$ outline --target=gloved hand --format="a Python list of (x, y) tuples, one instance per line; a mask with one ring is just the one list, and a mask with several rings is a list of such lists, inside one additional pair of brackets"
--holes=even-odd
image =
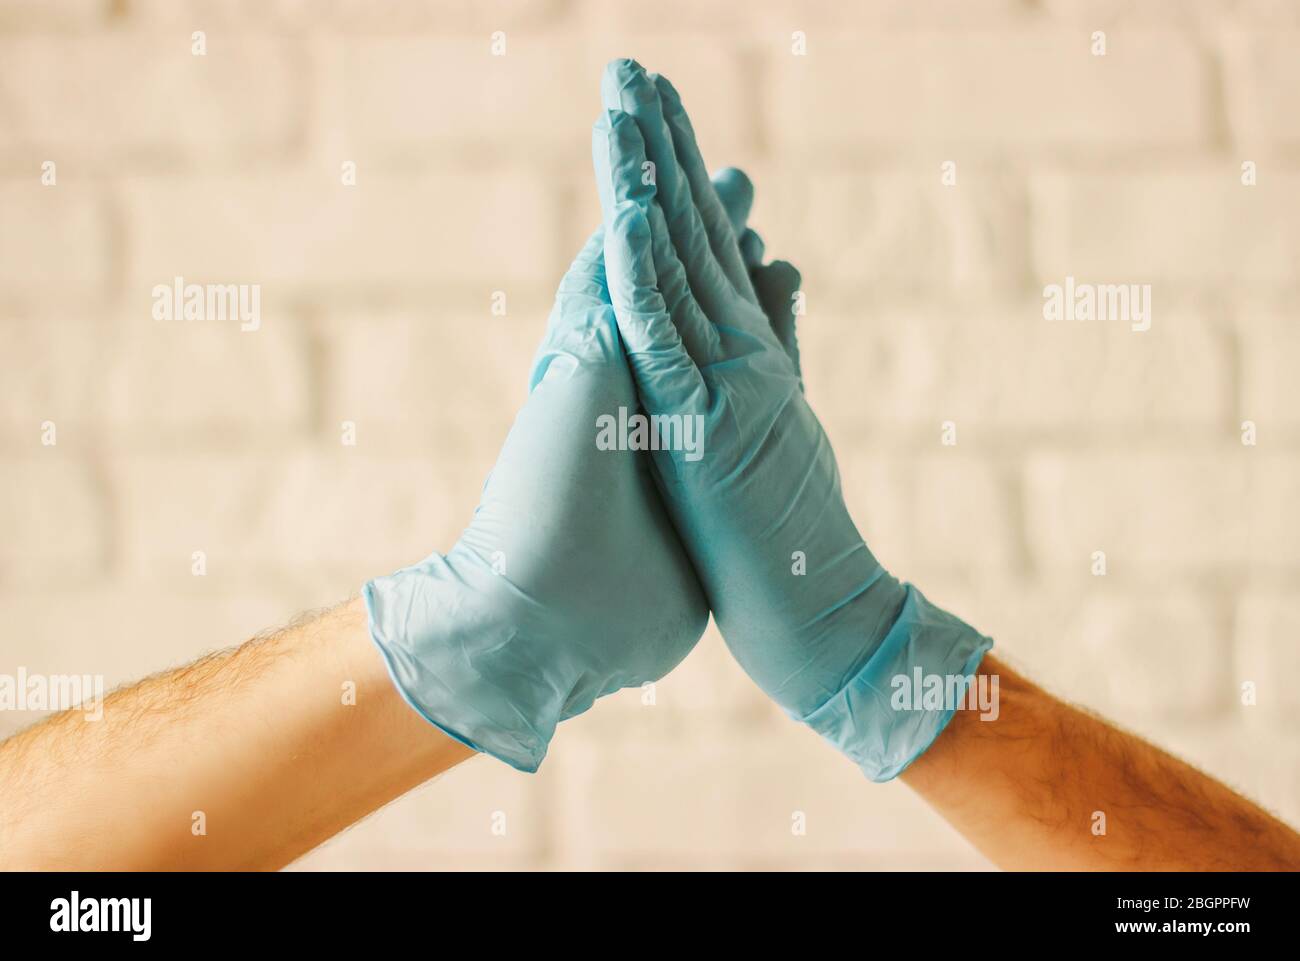
[[(425, 718), (455, 739), (528, 772), (538, 769), (558, 721), (585, 711), (601, 695), (663, 677), (691, 650), (706, 626), (708, 613), (698, 582), (654, 487), (645, 453), (597, 449), (597, 415), (639, 408), (605, 283), (601, 229), (585, 245), (563, 280), (530, 376), (530, 395), (509, 434), (468, 529), (451, 551), (368, 583), (363, 590), (371, 634), (404, 698)], [(720, 185), (742, 226), (749, 199), (743, 177)]]
[[(734, 228), (711, 190), (691, 127), (675, 89), (663, 78), (649, 76), (635, 61), (615, 61), (607, 68), (601, 91), (606, 111), (593, 132), (593, 154), (606, 227), (605, 252), (609, 288), (642, 403), (652, 414), (698, 416), (704, 424), (703, 458), (689, 461), (680, 451), (657, 451), (653, 457), (660, 489), (699, 574), (720, 630), (738, 662), (789, 714), (815, 728), (877, 781), (892, 778), (928, 747), (950, 719), (953, 706), (891, 705), (894, 678), (937, 675), (953, 679), (971, 675), (992, 642), (888, 574), (871, 554), (845, 508), (831, 445), (803, 395), (788, 293), (798, 283), (792, 269), (774, 265), (757, 286), (749, 280)], [(646, 160), (654, 163), (655, 184), (642, 183)], [(785, 316), (773, 330), (762, 304)]]

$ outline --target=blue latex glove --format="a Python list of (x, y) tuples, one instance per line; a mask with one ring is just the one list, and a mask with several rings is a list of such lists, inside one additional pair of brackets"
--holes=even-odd
[(447, 556), (437, 555), (364, 586), (371, 634), (404, 698), (425, 718), (455, 739), (528, 772), (540, 766), (558, 721), (585, 711), (599, 696), (665, 676), (690, 651), (706, 627), (708, 612), (697, 580), (653, 485), (646, 454), (596, 448), (596, 417), (638, 404), (607, 294), (599, 231), (586, 245), (563, 280), (531, 376), (530, 395), (512, 427), (468, 528)]
[[(773, 329), (760, 304), (771, 291), (750, 281), (735, 230), (712, 190), (681, 100), (665, 78), (648, 76), (634, 61), (614, 61), (606, 70), (602, 90), (606, 111), (594, 130), (593, 153), (606, 226), (605, 259), (618, 324), (644, 407), (652, 413), (703, 417), (703, 458), (689, 461), (679, 450), (653, 454), (660, 490), (701, 578), (719, 628), (738, 662), (788, 713), (819, 731), (877, 781), (894, 777), (929, 746), (951, 718), (951, 707), (899, 711), (891, 702), (894, 678), (915, 675), (957, 677), (972, 675), (992, 642), (888, 574), (871, 554), (845, 508), (831, 445), (803, 395), (791, 315)], [(653, 162), (656, 184), (643, 184), (643, 163)], [(796, 574), (802, 555), (807, 573)]]
[[(639, 407), (605, 283), (602, 229), (583, 248), (563, 280), (530, 376), (530, 395), (505, 444), (468, 530), (446, 557), (439, 555), (364, 586), (371, 633), (402, 696), (425, 718), (461, 742), (529, 772), (539, 767), (558, 721), (584, 711), (601, 695), (663, 677), (691, 650), (709, 616), (699, 585), (651, 480), (645, 453), (597, 450), (595, 416)], [(743, 174), (727, 170), (718, 179), (717, 192), (727, 216), (743, 232), (753, 191)], [(761, 258), (761, 241), (748, 230), (750, 252)], [(768, 268), (756, 267), (755, 278), (762, 282)]]

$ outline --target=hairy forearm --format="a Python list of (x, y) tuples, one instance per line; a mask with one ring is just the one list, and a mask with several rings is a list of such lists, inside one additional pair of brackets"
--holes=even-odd
[(56, 715), (0, 744), (0, 869), (262, 869), (282, 867), (363, 816), (473, 753), (438, 732), (400, 700), (369, 641), (363, 604), (357, 599), (277, 632), (115, 692), (105, 700), (102, 720), (91, 721), (75, 710)]
[(976, 712), (959, 711), (934, 745), (902, 778), (996, 864), (1011, 869), (1158, 870), (1300, 870), (1300, 834), (1224, 785), (1136, 737), (1052, 697), (991, 658), (986, 658), (979, 673), (999, 675), (1000, 710), (996, 720), (982, 721)]

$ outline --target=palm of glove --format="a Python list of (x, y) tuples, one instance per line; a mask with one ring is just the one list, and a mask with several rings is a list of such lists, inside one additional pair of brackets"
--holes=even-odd
[[(534, 362), (530, 396), (508, 436), (470, 524), (448, 559), (476, 583), (475, 595), (511, 627), (500, 648), (480, 655), (485, 661), (499, 657), (503, 665), (527, 663), (537, 675), (549, 678), (561, 719), (582, 712), (600, 695), (662, 677), (686, 656), (703, 631), (709, 614), (697, 581), (655, 488), (647, 458), (633, 450), (600, 450), (596, 444), (597, 418), (638, 407), (635, 389), (618, 341), (616, 322), (605, 292), (599, 240), (595, 238), (584, 250), (562, 283), (547, 331)], [(496, 570), (489, 579), (479, 574), (495, 557)]]
[[(759, 268), (762, 242), (720, 203), (704, 170), (689, 121), (671, 84), (628, 60), (608, 67), (602, 89), (606, 109), (593, 134), (593, 155), (608, 231), (605, 256), (624, 343), (644, 403), (655, 412), (703, 418), (704, 456), (694, 461), (675, 451), (657, 453), (655, 463), (668, 507), (699, 572), (719, 627), (737, 660), (768, 694), (799, 717), (810, 715), (844, 687), (870, 654), (866, 630), (842, 628), (846, 606), (874, 587), (899, 591), (864, 545), (843, 503), (834, 455), (802, 392), (793, 317), (799, 273), (782, 262)], [(896, 614), (902, 599), (881, 604), (882, 618)], [(744, 187), (746, 213), (753, 188)], [(641, 173), (648, 168), (656, 174), (652, 183)]]
[[(868, 550), (844, 505), (834, 453), (821, 425), (804, 397), (796, 357), (777, 338), (762, 308), (743, 291), (734, 291), (719, 311), (721, 318), (715, 360), (699, 367), (707, 398), (704, 414), (704, 457), (697, 463), (685, 463), (677, 456), (671, 470), (661, 471), (667, 499), (705, 585), (717, 622), (736, 659), (765, 692), (794, 714), (805, 717), (838, 692), (861, 666), (866, 645), (845, 646), (845, 638), (855, 636), (838, 628), (839, 613), (849, 601), (887, 576)], [(794, 304), (772, 306), (789, 311)]]
[[(601, 231), (596, 231), (563, 278), (530, 379), (530, 395), (507, 438), (469, 526), (452, 550), (367, 586), (372, 632), (400, 689), (417, 710), (447, 732), (524, 770), (539, 766), (557, 722), (586, 710), (601, 695), (663, 677), (688, 654), (707, 624), (708, 607), (694, 570), (665, 509), (646, 453), (597, 447), (597, 418), (641, 409), (608, 290)], [(732, 193), (722, 201), (740, 225), (747, 214), (748, 198)]]
[(595, 441), (598, 415), (637, 406), (635, 389), (619, 345), (616, 322), (605, 285), (599, 233), (585, 246), (561, 284), (546, 334), (534, 364), (530, 394), (509, 433), (471, 522), (453, 549), (365, 586), (372, 633), (403, 696), (427, 719), (465, 743), (531, 772), (540, 765), (558, 721), (586, 710), (600, 696), (664, 676), (692, 649), (707, 623), (708, 610), (696, 578), (654, 486), (646, 456), (632, 450), (599, 450)]

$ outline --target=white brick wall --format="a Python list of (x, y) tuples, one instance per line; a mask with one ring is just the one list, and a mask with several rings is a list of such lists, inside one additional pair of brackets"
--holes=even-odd
[[(573, 254), (558, 252), (554, 203), (543, 178), (525, 172), (372, 174), (361, 158), (337, 154), (313, 167), (298, 172), (203, 178), (132, 178), (123, 187), (124, 216), (133, 227), (129, 281), (135, 294), (179, 275), (193, 282), (263, 283), (263, 315), (291, 296), (357, 290), (389, 297), (397, 288), (435, 298), (440, 285), (472, 285), (484, 291), (551, 282), (552, 264)], [(356, 188), (341, 186), (341, 165), (346, 159), (358, 162)]]
[(1179, 150), (1204, 144), (1209, 134), (1205, 101), (1187, 94), (1202, 85), (1203, 69), (1193, 47), (1173, 31), (1116, 33), (1104, 58), (1091, 56), (1087, 30), (1007, 28), (989, 30), (937, 31), (814, 36), (808, 57), (775, 57), (769, 122), (776, 147), (782, 151), (860, 155), (865, 151), (900, 149), (919, 154), (923, 149), (956, 151), (942, 156), (956, 160), (971, 152), (1063, 148), (1090, 153), (1145, 148)]
[(25, 179), (5, 181), (0, 187), (0, 208), (6, 213), (0, 224), (0, 295), (13, 299), (42, 300), (52, 291), (64, 293), (70, 290), (102, 295), (109, 281), (109, 237), (104, 205), (95, 193), (76, 181), (57, 188), (43, 188), (39, 182), (41, 159), (27, 163)]
[(1156, 169), (1147, 164), (1140, 172), (1101, 173), (1052, 171), (1031, 177), (1036, 277), (1059, 284), (1068, 273), (1082, 281), (1104, 276), (1111, 283), (1153, 283), (1153, 300), (1189, 290), (1260, 289), (1295, 288), (1298, 266), (1294, 254), (1300, 235), (1300, 176), (1265, 161), (1258, 161), (1258, 184), (1250, 188), (1241, 185), (1241, 162), (1255, 159), (1247, 146), (1207, 168), (1199, 163), (1189, 170), (1183, 153), (1173, 154), (1169, 168)]
[(70, 172), (111, 166), (128, 169), (168, 162), (220, 163), (227, 158), (282, 154), (290, 147), (305, 107), (301, 82), (295, 79), (304, 66), (298, 43), (243, 36), (230, 43), (214, 34), (205, 57), (193, 57), (188, 33), (147, 31), (124, 33), (91, 32), (76, 36), (18, 36), (0, 40), (0, 58), (6, 65), (0, 77), (0, 93), (6, 105), (6, 122), (0, 130), (0, 148), (63, 161)]
[[(113, 684), (181, 662), (354, 592), (364, 579), (451, 545), (465, 523), (520, 401), (557, 278), (599, 217), (588, 165), (602, 63), (629, 54), (674, 78), (692, 112), (709, 163), (748, 168), (758, 185), (753, 219), (773, 255), (793, 260), (804, 274), (810, 309), (801, 336), (808, 392), (839, 453), (846, 497), (873, 550), (890, 568), (997, 639), (1000, 651), (1050, 686), (1156, 738), (1293, 818), (1300, 816), (1300, 756), (1293, 742), (1300, 560), (1300, 344), (1294, 303), (1300, 277), (1300, 9), (1282, 0), (1206, 0), (757, 2), (238, 0), (0, 0), (0, 616), (0, 667), (103, 672)], [(986, 863), (901, 786), (876, 788), (754, 690), (713, 630), (647, 706), (633, 690), (562, 726), (542, 774), (531, 778), (484, 759), (457, 769), (310, 855), (300, 867), (987, 867)], [(191, 282), (261, 284), (262, 330), (150, 318), (151, 288), (178, 275)], [(1152, 283), (1153, 327), (1044, 321), (1041, 288), (1069, 276), (1086, 283)], [(507, 31), (507, 57), (488, 55), (493, 30)], [(192, 31), (207, 31), (208, 56), (190, 56)], [(192, 551), (207, 552), (208, 577), (190, 575)], [(357, 423), (357, 447), (339, 444), (341, 421)], [(942, 421), (957, 423), (957, 447), (940, 446)], [(1239, 443), (1244, 419), (1257, 423), (1258, 447)], [(794, 30), (807, 33), (808, 57), (790, 56)], [(1258, 705), (1239, 703), (1244, 680), (1258, 682)], [(1107, 552), (1107, 576), (1090, 574), (1092, 551)], [(1107, 56), (1088, 54), (1097, 29), (1107, 31)], [(0, 713), (0, 736), (32, 719)], [(45, 160), (57, 163), (57, 187), (39, 183)], [(507, 316), (488, 311), (495, 290), (508, 294)], [(343, 162), (357, 163), (357, 186), (340, 184)], [(794, 810), (808, 816), (807, 836), (790, 834)], [(57, 426), (58, 446), (40, 445), (45, 420)], [(1257, 163), (1258, 185), (1240, 183), (1245, 160)], [(957, 162), (957, 185), (940, 183), (945, 160)], [(495, 811), (507, 814), (506, 836), (490, 832)]]

